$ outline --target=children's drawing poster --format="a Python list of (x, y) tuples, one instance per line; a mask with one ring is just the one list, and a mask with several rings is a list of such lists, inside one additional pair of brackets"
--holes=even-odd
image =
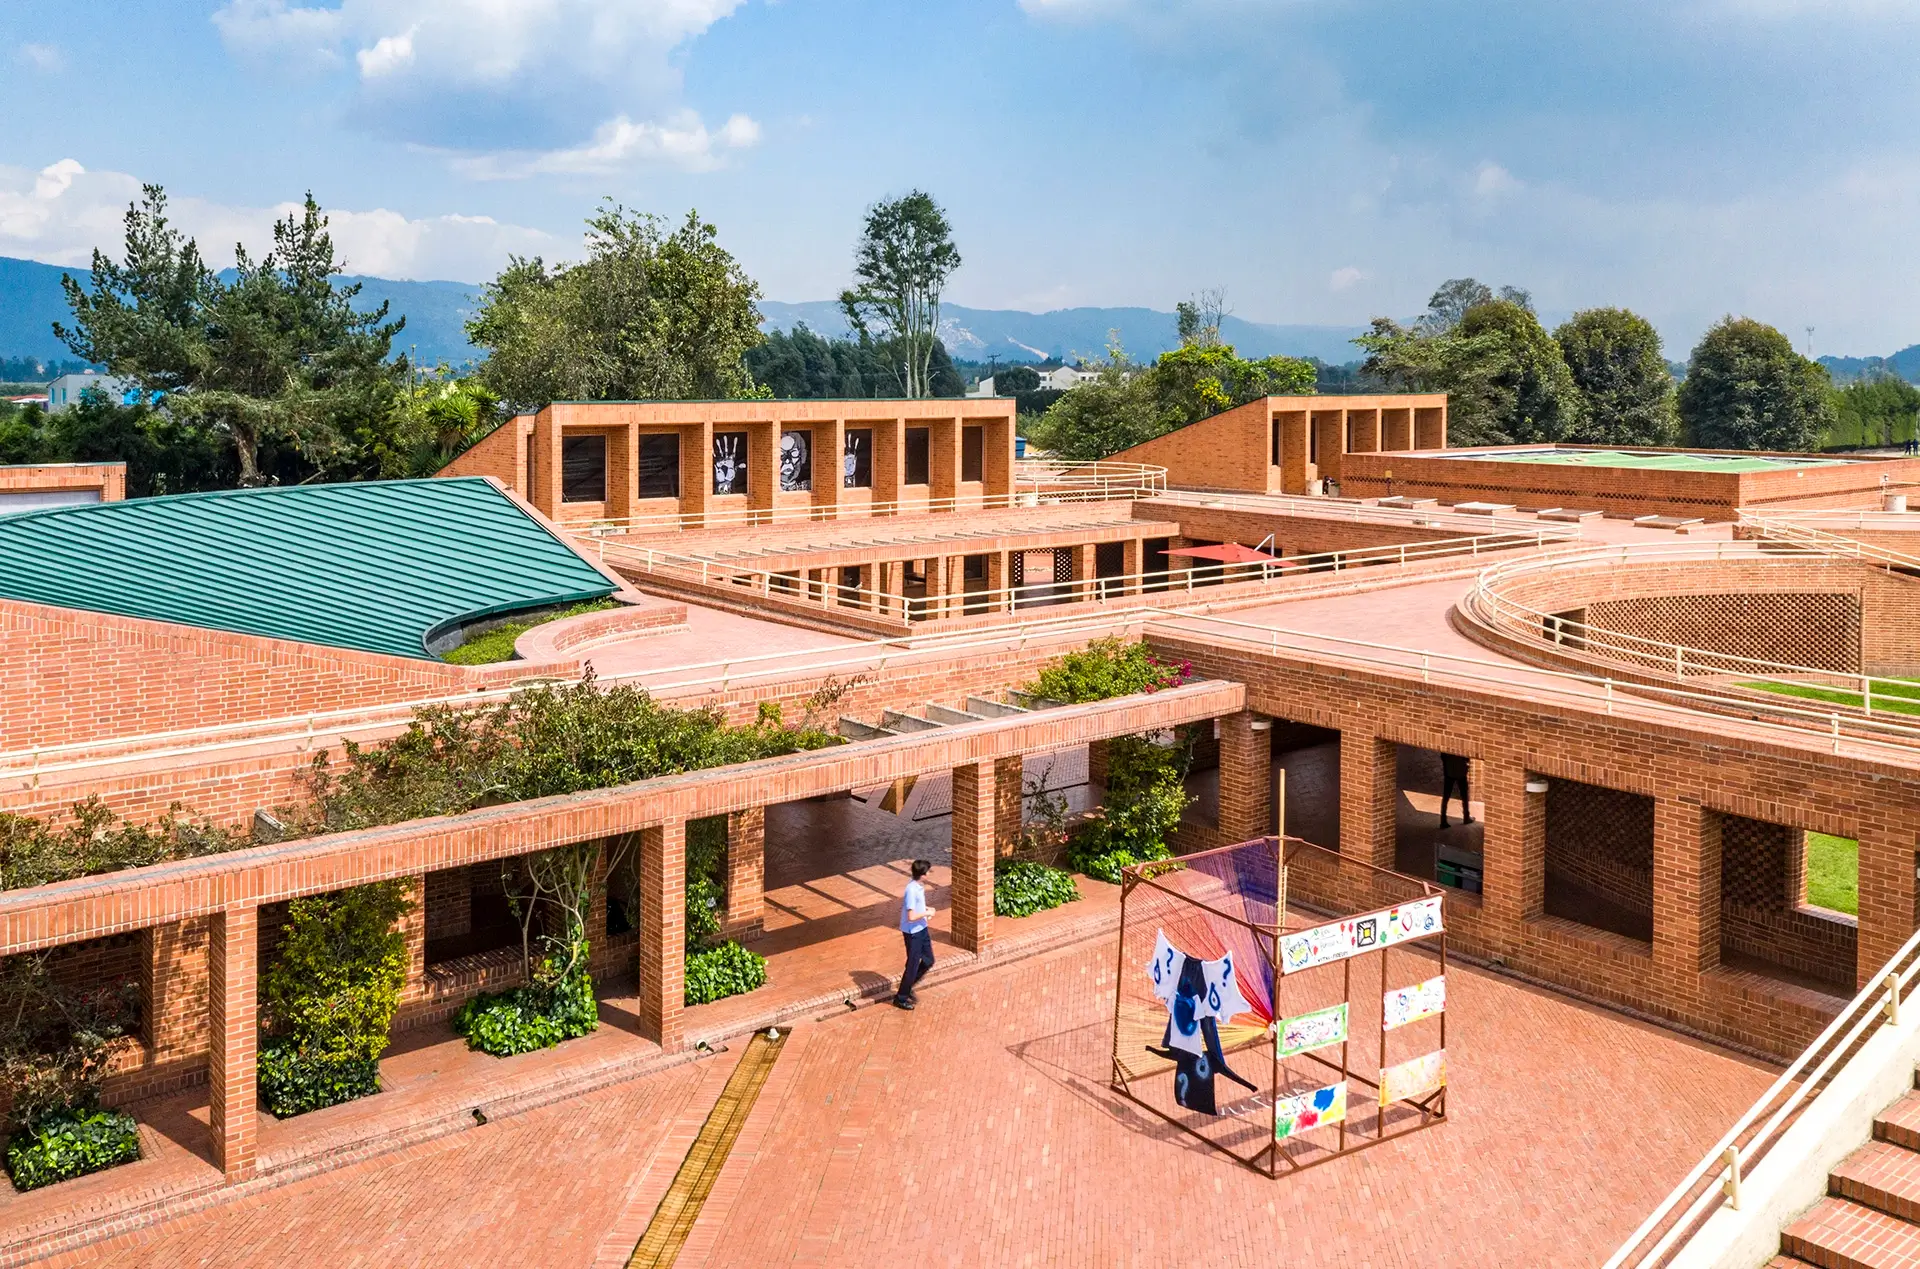
[(1438, 895), (1282, 936), (1280, 957), (1282, 973), (1293, 973), (1413, 939), (1443, 932), (1442, 897)]
[(1443, 1049), (1383, 1069), (1379, 1086), (1380, 1104), (1384, 1109), (1394, 1101), (1419, 1099), (1443, 1087), (1446, 1082), (1445, 1050)]
[(1420, 1020), (1438, 1015), (1444, 1011), (1446, 981), (1443, 974), (1413, 985), (1386, 992), (1383, 997), (1383, 1030), (1392, 1030)]
[(1283, 1140), (1314, 1128), (1342, 1123), (1347, 1117), (1347, 1085), (1343, 1080), (1299, 1095), (1278, 1098), (1275, 1103), (1275, 1139)]
[(1288, 1057), (1341, 1042), (1348, 1038), (1349, 1004), (1343, 1002), (1338, 1005), (1283, 1019), (1277, 1033), (1278, 1057)]

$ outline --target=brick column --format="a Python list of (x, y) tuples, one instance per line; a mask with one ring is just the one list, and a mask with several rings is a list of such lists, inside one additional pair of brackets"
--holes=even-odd
[(1139, 538), (1130, 538), (1123, 543), (1123, 572), (1130, 579), (1122, 585), (1121, 593), (1130, 595), (1139, 593), (1143, 588), (1143, 579), (1139, 576), (1143, 573), (1145, 559), (1144, 540)]
[(1340, 744), (1340, 853), (1390, 870), (1394, 866), (1397, 828), (1396, 745), (1370, 735), (1342, 730)]
[(1720, 939), (1720, 837), (1718, 817), (1695, 803), (1662, 797), (1655, 799), (1653, 845), (1653, 957), (1656, 988), (1682, 1000), (1698, 995), (1698, 974), (1719, 964)]
[(1110, 741), (1098, 740), (1088, 743), (1088, 771), (1090, 783), (1104, 791), (1108, 781), (1110, 754)]
[(425, 873), (405, 879), (405, 896), (412, 905), (411, 909), (400, 918), (399, 928), (406, 938), (407, 956), (407, 977), (399, 999), (404, 1003), (424, 998), (425, 992), (427, 916), (426, 908), (427, 880)]
[(638, 1000), (642, 1033), (659, 1043), (664, 1052), (677, 1052), (683, 1045), (685, 921), (685, 825), (681, 821), (641, 829), (638, 851), (639, 897)]
[(1071, 548), (1073, 553), (1073, 576), (1076, 584), (1073, 588), (1073, 599), (1082, 602), (1098, 598), (1097, 573), (1097, 550), (1095, 544), (1085, 544)]
[[(1271, 745), (1270, 722), (1246, 711), (1219, 718), (1218, 827), (1223, 843), (1236, 843), (1268, 834), (1273, 825)], [(1255, 723), (1266, 724), (1255, 730)]]
[(1913, 827), (1871, 823), (1862, 826), (1859, 839), (1858, 938), (1856, 961), (1857, 986), (1863, 987), (1875, 977), (1916, 928), (1916, 860)]
[(741, 940), (758, 939), (764, 932), (764, 877), (765, 807), (729, 813), (727, 829), (727, 859), (728, 875), (724, 929), (729, 936)]
[(939, 620), (947, 616), (947, 576), (948, 562), (946, 557), (936, 556), (924, 561), (926, 584), (926, 602), (923, 609), (925, 620)]
[(884, 580), (881, 588), (884, 592), (883, 615), (905, 618), (905, 561), (889, 561), (879, 567)]
[(1023, 791), (1024, 763), (1020, 755), (994, 760), (994, 795), (995, 853), (998, 858), (1010, 858), (1019, 845), (1023, 824)]
[(990, 764), (969, 764), (952, 770), (951, 853), (952, 857), (951, 932), (954, 943), (967, 951), (981, 951), (991, 940), (994, 920), (993, 901), (996, 796), (994, 770)]
[(241, 907), (214, 914), (209, 921), (209, 1048), (210, 1122), (214, 1161), (229, 1182), (245, 1179), (255, 1172), (258, 1110), (257, 1063), (258, 1027), (258, 908)]
[(1011, 581), (1010, 554), (1004, 551), (988, 553), (987, 589), (990, 593), (986, 611), (1004, 611), (1012, 606), (1011, 596), (1005, 592)]
[(186, 1058), (200, 1051), (205, 1039), (202, 1024), (208, 1012), (208, 918), (200, 917), (141, 930), (141, 961), (142, 1014), (152, 1058), (156, 1065)]
[(966, 556), (962, 555), (954, 555), (946, 558), (945, 563), (946, 573), (947, 615), (956, 617), (965, 615), (966, 578), (965, 573)]
[(1505, 953), (1518, 950), (1522, 939), (1521, 924), (1544, 915), (1546, 793), (1526, 793), (1527, 772), (1519, 767), (1475, 761), (1470, 781), (1477, 780), (1484, 816), (1482, 901), (1491, 949)]

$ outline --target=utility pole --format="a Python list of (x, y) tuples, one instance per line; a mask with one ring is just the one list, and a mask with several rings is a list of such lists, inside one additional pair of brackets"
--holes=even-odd
[(1810, 360), (1813, 355), (1813, 335), (1816, 328), (1810, 325), (1804, 328), (1806, 333), (1806, 355)]

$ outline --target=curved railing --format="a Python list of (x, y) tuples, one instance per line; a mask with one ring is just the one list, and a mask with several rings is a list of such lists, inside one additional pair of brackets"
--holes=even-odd
[(1098, 491), (1103, 497), (1116, 499), (1152, 496), (1167, 489), (1167, 469), (1163, 466), (1107, 460), (1064, 460), (1049, 458), (1017, 459), (1014, 466), (1015, 493), (1029, 492), (1044, 496), (1051, 492)]
[[(1659, 678), (1737, 692), (1743, 704), (1752, 704), (1751, 692), (1771, 691), (1797, 696), (1820, 692), (1815, 698), (1844, 711), (1850, 725), (1878, 726), (1886, 721), (1875, 714), (1877, 695), (1881, 713), (1920, 714), (1920, 687), (1887, 677), (1748, 656), (1627, 633), (1544, 610), (1504, 592), (1514, 583), (1556, 573), (1613, 569), (1635, 564), (1738, 562), (1748, 564), (1788, 566), (1807, 563), (1807, 554), (1834, 560), (1835, 554), (1810, 545), (1806, 555), (1783, 556), (1766, 552), (1757, 543), (1735, 541), (1675, 545), (1626, 545), (1595, 547), (1506, 562), (1485, 569), (1460, 605), (1463, 612), (1490, 628), (1560, 655), (1618, 662)], [(1870, 553), (1844, 552), (1840, 561), (1890, 567)], [(1898, 724), (1893, 729), (1904, 736), (1914, 728)]]
[(1738, 1208), (1741, 1179), (1781, 1141), (1803, 1107), (1840, 1072), (1868, 1038), (1884, 1024), (1897, 1021), (1900, 1009), (1920, 971), (1920, 933), (1914, 934), (1905, 944), (1705, 1155), (1605, 1263), (1602, 1269), (1637, 1269), (1666, 1263), (1722, 1207)]

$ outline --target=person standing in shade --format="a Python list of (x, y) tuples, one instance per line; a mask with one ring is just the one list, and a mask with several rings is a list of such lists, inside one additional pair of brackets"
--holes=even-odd
[(1449, 799), (1457, 785), (1459, 792), (1462, 823), (1472, 824), (1468, 785), (1468, 758), (1447, 754), (1442, 754), (1443, 782), (1443, 795), (1440, 810), (1440, 828), (1448, 827), (1447, 810)]
[(917, 983), (935, 963), (928, 924), (932, 912), (925, 894), (924, 879), (932, 866), (927, 859), (915, 859), (910, 867), (911, 877), (903, 896), (900, 919), (900, 927), (905, 944), (906, 962), (893, 1004), (900, 1009), (911, 1010), (917, 1005), (914, 990)]

